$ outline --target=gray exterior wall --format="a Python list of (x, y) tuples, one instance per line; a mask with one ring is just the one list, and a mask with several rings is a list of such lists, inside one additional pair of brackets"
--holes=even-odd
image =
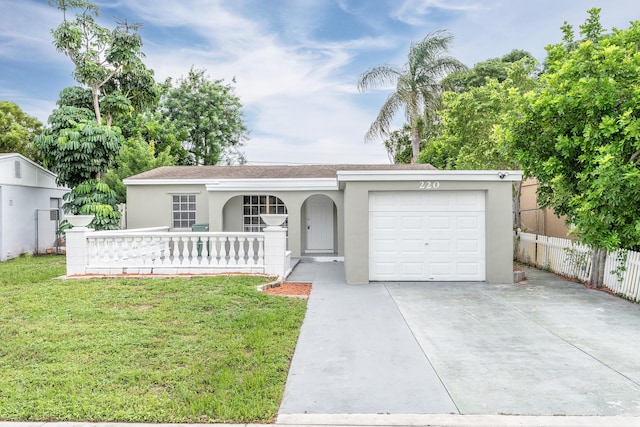
[(208, 195), (204, 185), (145, 185), (141, 186), (129, 185), (127, 188), (127, 229), (163, 226), (169, 226), (172, 231), (172, 196), (182, 194), (196, 194), (196, 223), (209, 223), (209, 212)]
[(342, 256), (344, 252), (343, 240), (344, 230), (343, 211), (343, 193), (338, 191), (281, 191), (263, 192), (241, 191), (208, 191), (204, 185), (127, 185), (127, 225), (128, 229), (161, 226), (169, 226), (172, 230), (172, 194), (196, 194), (196, 223), (208, 223), (210, 232), (231, 232), (243, 230), (242, 217), (243, 213), (242, 195), (270, 195), (278, 197), (285, 203), (288, 213), (288, 248), (294, 257), (303, 256), (306, 245), (306, 227), (304, 203), (310, 196), (320, 194), (327, 196), (334, 202), (334, 247), (336, 256)]
[[(440, 181), (439, 189), (430, 191), (472, 190), (486, 190), (486, 282), (491, 283), (511, 283), (513, 279), (513, 266), (512, 183), (496, 181)], [(413, 181), (381, 182), (346, 182), (344, 190), (345, 205), (344, 226), (346, 239), (344, 245), (345, 268), (347, 282), (351, 284), (364, 284), (369, 282), (369, 192), (376, 191), (426, 191), (418, 189), (419, 182)]]

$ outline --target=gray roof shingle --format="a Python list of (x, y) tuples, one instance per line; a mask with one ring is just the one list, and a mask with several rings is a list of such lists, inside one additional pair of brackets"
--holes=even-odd
[(437, 170), (430, 164), (404, 164), (400, 165), (382, 164), (371, 164), (367, 165), (361, 164), (333, 164), (331, 165), (273, 165), (259, 166), (255, 165), (229, 166), (166, 166), (158, 168), (132, 176), (127, 180), (164, 180), (209, 179), (270, 179), (295, 178), (299, 179), (310, 178), (335, 178), (338, 171), (381, 171), (404, 170)]

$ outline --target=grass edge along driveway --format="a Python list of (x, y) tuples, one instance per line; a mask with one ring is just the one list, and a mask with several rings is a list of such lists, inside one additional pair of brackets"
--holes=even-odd
[(65, 258), (61, 256), (23, 257), (0, 264), (0, 421), (105, 421), (166, 423), (201, 422), (272, 422), (276, 417), (306, 306), (303, 300), (265, 295), (256, 291), (256, 285), (267, 282), (266, 278), (239, 275), (164, 279), (90, 279), (57, 280), (65, 272)]

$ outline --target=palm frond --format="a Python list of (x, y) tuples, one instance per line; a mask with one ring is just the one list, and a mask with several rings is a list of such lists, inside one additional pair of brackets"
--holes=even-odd
[(409, 64), (418, 65), (431, 62), (449, 51), (450, 46), (454, 40), (454, 36), (450, 33), (444, 30), (440, 30), (429, 34), (422, 40), (411, 45), (408, 58)]
[[(442, 30), (429, 34), (422, 40), (410, 46), (407, 62), (403, 68), (386, 65), (374, 67), (359, 76), (358, 89), (362, 92), (370, 88), (388, 85), (395, 85), (395, 91), (388, 97), (365, 136), (365, 140), (370, 140), (380, 136), (384, 138), (389, 135), (393, 118), (399, 108), (403, 107), (406, 121), (414, 132), (427, 117), (436, 117), (440, 102), (442, 90), (440, 86), (440, 80), (451, 72), (467, 69), (461, 62), (448, 55), (448, 51), (453, 40), (453, 35), (446, 31)], [(414, 157), (417, 155), (414, 147)]]
[(402, 72), (401, 70), (394, 66), (388, 65), (382, 65), (380, 66), (373, 67), (360, 75), (358, 81), (358, 91), (363, 92), (371, 88), (389, 85), (395, 85)]
[(453, 72), (466, 70), (467, 68), (462, 62), (450, 56), (442, 56), (431, 61), (431, 62), (423, 64), (419, 71), (419, 75), (417, 76), (417, 80), (434, 81), (439, 81), (440, 79)]
[(376, 137), (380, 137), (384, 138), (389, 135), (392, 121), (397, 111), (403, 104), (403, 100), (400, 99), (397, 92), (395, 92), (389, 95), (389, 96), (381, 108), (376, 118), (365, 135), (365, 141), (369, 141), (375, 139)]

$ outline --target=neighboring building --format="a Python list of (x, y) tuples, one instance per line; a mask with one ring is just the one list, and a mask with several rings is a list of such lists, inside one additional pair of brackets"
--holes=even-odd
[(428, 165), (317, 165), (313, 166), (175, 166), (163, 167), (128, 178), (124, 182), (127, 186), (127, 228), (168, 226), (173, 230), (189, 230), (193, 225), (208, 224), (210, 231), (259, 231), (263, 228), (259, 215), (263, 213), (288, 213), (288, 246), (293, 256), (327, 255), (344, 258), (348, 283), (366, 283), (377, 280), (392, 281), (486, 281), (494, 283), (510, 283), (512, 279), (512, 182), (521, 180), (522, 172), (478, 171), (439, 171)]
[(524, 232), (552, 237), (568, 239), (573, 239), (569, 234), (570, 228), (565, 224), (566, 216), (558, 217), (553, 210), (549, 208), (541, 209), (537, 202), (537, 197), (538, 181), (534, 178), (529, 178), (522, 182), (520, 197), (521, 230)]
[(18, 153), (0, 153), (0, 261), (14, 258), (24, 253), (44, 253), (47, 249), (56, 247), (56, 233), (59, 222), (60, 209), (63, 194), (69, 191), (56, 185), (56, 175)]

